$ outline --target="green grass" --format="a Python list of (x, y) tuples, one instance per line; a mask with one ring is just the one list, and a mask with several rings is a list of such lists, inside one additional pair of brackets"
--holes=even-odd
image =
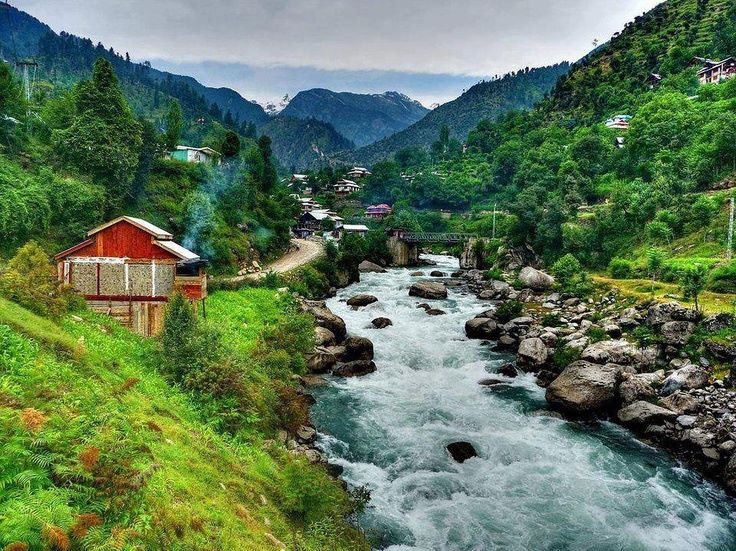
[[(0, 304), (0, 548), (17, 540), (29, 543), (31, 551), (47, 549), (51, 526), (71, 538), (72, 549), (82, 548), (72, 535), (82, 513), (98, 514), (104, 524), (89, 531), (84, 549), (159, 549), (176, 550), (211, 549), (277, 549), (270, 536), (284, 542), (289, 548), (313, 551), (367, 549), (361, 537), (342, 520), (349, 509), (348, 499), (337, 482), (328, 478), (325, 472), (288, 453), (284, 447), (256, 434), (241, 442), (219, 435), (208, 424), (195, 402), (168, 383), (157, 370), (161, 355), (157, 341), (135, 336), (107, 317), (87, 312), (65, 319), (58, 325), (3, 300)], [(276, 322), (286, 312), (284, 303), (274, 299), (274, 291), (250, 289), (239, 292), (213, 294), (208, 317), (245, 351), (251, 349), (260, 329)], [(91, 449), (100, 456), (92, 465), (84, 466)]]

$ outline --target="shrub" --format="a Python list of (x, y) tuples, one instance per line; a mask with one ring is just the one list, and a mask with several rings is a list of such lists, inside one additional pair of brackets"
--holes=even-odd
[(605, 340), (608, 338), (605, 330), (599, 327), (593, 327), (588, 331), (587, 335), (591, 344)]
[(632, 262), (621, 258), (615, 257), (610, 262), (608, 266), (608, 270), (611, 277), (617, 279), (626, 279), (631, 277), (633, 264)]
[(11, 259), (6, 270), (0, 277), (0, 293), (9, 299), (38, 314), (56, 318), (73, 309), (81, 307), (84, 303), (83, 299), (75, 294), (71, 288), (60, 283), (56, 277), (47, 255), (36, 242), (30, 241), (18, 250), (17, 254)]
[(551, 267), (551, 271), (556, 279), (556, 285), (562, 292), (582, 296), (590, 293), (592, 289), (587, 272), (584, 271), (579, 261), (571, 254), (566, 254), (555, 262)]
[(487, 270), (484, 275), (487, 280), (503, 280), (503, 274), (501, 270), (497, 268), (494, 268)]
[(578, 359), (581, 355), (581, 351), (577, 349), (568, 347), (563, 343), (558, 343), (552, 356), (552, 362), (560, 371)]
[(521, 301), (513, 299), (505, 302), (496, 309), (495, 317), (500, 323), (505, 323), (521, 315), (523, 308), (523, 304)]
[(707, 289), (715, 292), (726, 293), (736, 293), (736, 262), (732, 262), (732, 263), (719, 267), (712, 271), (708, 279), (707, 285)]

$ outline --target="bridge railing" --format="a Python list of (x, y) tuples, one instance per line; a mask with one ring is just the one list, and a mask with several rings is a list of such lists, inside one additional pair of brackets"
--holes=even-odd
[(466, 242), (476, 236), (470, 234), (452, 233), (417, 232), (403, 234), (402, 240), (409, 243), (445, 243), (449, 244)]

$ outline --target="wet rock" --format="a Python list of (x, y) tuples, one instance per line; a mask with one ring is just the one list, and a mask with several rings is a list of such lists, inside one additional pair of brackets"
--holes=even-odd
[(538, 368), (542, 366), (546, 363), (548, 356), (548, 351), (543, 341), (539, 338), (528, 338), (521, 341), (517, 353), (517, 363), (521, 366), (534, 368)]
[(336, 345), (336, 338), (334, 334), (328, 329), (324, 327), (317, 326), (315, 329), (315, 342), (317, 346), (332, 346)]
[(372, 360), (374, 356), (374, 349), (372, 341), (366, 337), (354, 336), (350, 336), (345, 340), (344, 345), (346, 352), (346, 361), (365, 360)]
[(513, 363), (507, 362), (500, 366), (496, 372), (500, 374), (510, 378), (514, 378), (518, 376), (518, 372), (516, 368)]
[(427, 315), (431, 316), (435, 316), (446, 315), (446, 312), (440, 309), (432, 308), (426, 310)]
[(366, 260), (358, 264), (358, 270), (362, 273), (386, 273), (386, 269), (379, 265)]
[(326, 468), (328, 473), (331, 477), (336, 478), (340, 477), (344, 472), (344, 467), (340, 465), (332, 463), (327, 463)]
[(307, 368), (312, 373), (327, 373), (334, 367), (337, 362), (337, 357), (329, 349), (322, 347), (317, 347), (313, 353), (307, 356)]
[(701, 388), (707, 384), (709, 377), (707, 371), (698, 366), (690, 364), (678, 369), (668, 376), (665, 380), (660, 391), (661, 396), (667, 396), (680, 389), (685, 390)]
[(333, 371), (333, 375), (343, 377), (353, 377), (362, 376), (376, 371), (376, 366), (373, 361), (363, 360), (358, 360), (356, 361), (348, 362), (338, 365)]
[(617, 415), (620, 421), (625, 424), (636, 425), (646, 425), (655, 423), (659, 423), (665, 420), (673, 420), (677, 417), (676, 413), (664, 408), (645, 401), (638, 401), (619, 410)]
[(412, 285), (409, 291), (409, 295), (427, 299), (438, 300), (446, 299), (448, 295), (447, 290), (445, 285), (441, 283), (429, 282), (420, 282)]
[(385, 328), (393, 325), (392, 321), (388, 318), (383, 317), (379, 317), (371, 321), (372, 325), (376, 328), (379, 329), (383, 329)]
[(479, 385), (489, 387), (501, 385), (509, 385), (508, 381), (500, 380), (501, 379), (486, 378), (478, 382)]
[(374, 303), (378, 301), (378, 298), (372, 295), (366, 294), (361, 294), (354, 296), (347, 300), (347, 305), (355, 308), (359, 307), (363, 307)]
[(472, 444), (468, 442), (461, 441), (450, 443), (445, 447), (455, 461), (459, 463), (463, 463), (469, 459), (477, 456), (478, 455)]
[(302, 443), (308, 444), (314, 442), (317, 434), (316, 430), (312, 427), (305, 425), (303, 425), (298, 428), (296, 432), (297, 440)]
[(542, 388), (546, 388), (557, 378), (558, 374), (550, 370), (542, 369), (537, 373), (536, 382), (537, 386)]
[(539, 410), (531, 411), (530, 415), (536, 417), (547, 417), (557, 419), (564, 419), (564, 417), (558, 412), (551, 410)]
[(546, 393), (546, 398), (549, 403), (560, 409), (574, 413), (587, 413), (603, 410), (610, 406), (616, 398), (616, 389), (622, 368), (618, 365), (612, 364), (601, 365), (579, 360), (569, 365), (548, 387)]
[(445, 275), (443, 272), (436, 270), (434, 270), (429, 273), (430, 277), (445, 277)]
[(424, 275), (424, 273), (420, 271), (413, 271), (415, 272), (411, 272), (410, 275), (412, 277), (420, 277)]
[(321, 376), (317, 375), (303, 375), (301, 378), (302, 383), (307, 387), (317, 387), (328, 386), (329, 382)]
[(687, 393), (679, 391), (676, 391), (660, 401), (664, 407), (665, 407), (680, 414), (697, 411), (699, 403), (696, 398)]
[(468, 338), (475, 339), (495, 339), (499, 334), (499, 330), (497, 322), (495, 320), (487, 318), (473, 318), (475, 319), (468, 320), (465, 325), (465, 332)]
[(421, 304), (417, 304), (416, 308), (426, 310), (431, 309), (431, 306), (429, 304), (425, 303), (419, 303)]
[(520, 271), (518, 278), (519, 280), (524, 286), (536, 291), (543, 291), (551, 288), (554, 283), (554, 278), (547, 274), (530, 266), (527, 266)]

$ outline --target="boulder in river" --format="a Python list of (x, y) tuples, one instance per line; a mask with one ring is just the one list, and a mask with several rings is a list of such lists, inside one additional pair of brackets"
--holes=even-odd
[(446, 448), (454, 460), (459, 463), (464, 463), (465, 461), (478, 455), (475, 449), (471, 443), (462, 441), (447, 444)]
[(386, 273), (387, 270), (381, 266), (367, 260), (365, 260), (358, 265), (358, 270), (362, 273)]
[(385, 328), (393, 325), (392, 321), (388, 318), (383, 317), (379, 317), (372, 320), (371, 322), (374, 327), (378, 329), (383, 329)]
[(315, 329), (315, 341), (317, 346), (334, 346), (336, 343), (336, 338), (334, 334), (328, 329), (324, 327), (317, 326)]
[(369, 360), (358, 360), (356, 361), (348, 362), (338, 365), (333, 371), (333, 375), (343, 377), (353, 377), (362, 376), (376, 371), (376, 366), (374, 362)]
[(498, 368), (497, 373), (505, 376), (510, 378), (514, 378), (518, 376), (518, 372), (514, 364), (510, 362), (506, 362)]
[(439, 300), (446, 299), (448, 295), (447, 290), (445, 285), (441, 283), (431, 282), (420, 282), (412, 285), (409, 291), (409, 295), (428, 299)]
[(579, 360), (566, 367), (563, 371), (548, 387), (546, 391), (546, 399), (551, 405), (572, 413), (590, 413), (605, 409), (611, 405), (616, 397), (616, 388), (621, 372), (621, 366), (613, 364), (600, 365), (585, 361)]
[(334, 353), (326, 348), (322, 347), (317, 347), (314, 352), (307, 356), (307, 364), (308, 370), (312, 373), (327, 373), (334, 367), (337, 362), (337, 359)]
[(475, 339), (493, 339), (497, 338), (500, 332), (497, 322), (495, 320), (488, 318), (474, 318), (467, 321), (465, 325), (465, 332), (468, 338)]
[(349, 336), (343, 344), (346, 350), (346, 357), (347, 361), (364, 360), (372, 360), (374, 356), (374, 349), (372, 341), (366, 337), (354, 336)]
[(429, 275), (432, 277), (445, 277), (445, 274), (442, 272), (438, 270), (432, 270)]
[(530, 266), (527, 266), (522, 269), (518, 277), (519, 281), (526, 287), (536, 291), (542, 291), (550, 289), (554, 283), (554, 278), (547, 274)]
[(329, 330), (334, 334), (338, 342), (341, 342), (346, 337), (346, 326), (344, 320), (332, 312), (327, 307), (311, 307), (307, 310), (315, 317), (316, 324)]
[(534, 337), (521, 340), (517, 353), (517, 362), (522, 366), (534, 368), (538, 368), (544, 365), (548, 357), (548, 350), (544, 343), (540, 338)]
[(444, 315), (447, 313), (446, 312), (440, 309), (432, 308), (426, 310), (427, 315), (432, 316), (437, 316)]
[(355, 308), (367, 306), (374, 303), (378, 301), (378, 298), (372, 295), (366, 294), (359, 294), (354, 296), (347, 300), (347, 305)]

